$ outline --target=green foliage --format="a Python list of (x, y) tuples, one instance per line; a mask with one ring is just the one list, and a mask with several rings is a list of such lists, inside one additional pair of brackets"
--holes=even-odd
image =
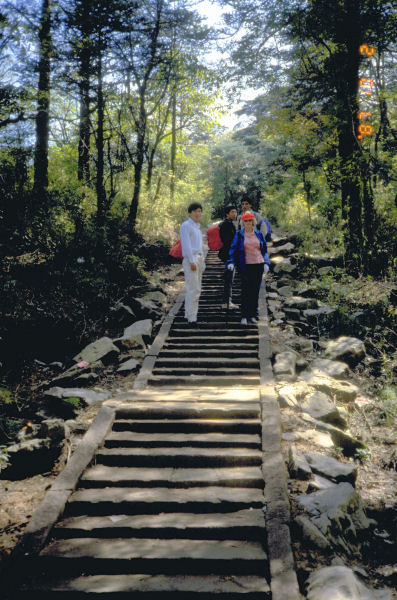
[(379, 393), (378, 400), (378, 423), (381, 424), (391, 425), (396, 423), (397, 417), (397, 388), (393, 386), (389, 385), (383, 388)]
[(76, 397), (68, 397), (63, 399), (63, 402), (68, 405), (72, 407), (77, 409), (82, 407), (84, 404), (81, 399), (82, 398)]

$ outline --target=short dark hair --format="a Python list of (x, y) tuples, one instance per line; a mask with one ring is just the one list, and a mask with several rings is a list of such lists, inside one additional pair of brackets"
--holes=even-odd
[(202, 205), (200, 203), (196, 202), (192, 203), (191, 203), (188, 208), (188, 212), (189, 214), (193, 211), (198, 210), (196, 209), (201, 209), (202, 211)]
[(229, 214), (230, 211), (234, 209), (235, 210), (237, 210), (237, 207), (234, 205), (230, 204), (226, 206), (224, 210), (226, 215)]

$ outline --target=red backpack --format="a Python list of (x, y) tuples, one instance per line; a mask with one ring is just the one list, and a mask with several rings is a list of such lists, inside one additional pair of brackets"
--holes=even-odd
[(219, 250), (223, 247), (223, 243), (220, 236), (220, 230), (219, 226), (215, 226), (210, 228), (207, 230), (207, 235), (208, 245), (210, 250)]
[(172, 247), (170, 251), (169, 250), (169, 255), (170, 255), (175, 258), (180, 259), (184, 258), (183, 257), (182, 252), (181, 240), (179, 239)]

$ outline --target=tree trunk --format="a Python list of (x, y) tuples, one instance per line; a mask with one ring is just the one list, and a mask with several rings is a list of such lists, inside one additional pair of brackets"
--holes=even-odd
[(100, 253), (103, 249), (104, 241), (105, 215), (106, 193), (103, 180), (104, 176), (104, 107), (103, 86), (102, 57), (100, 53), (98, 60), (98, 73), (97, 96), (97, 133), (96, 138), (97, 160), (96, 188), (97, 202), (97, 248)]
[(173, 89), (172, 94), (172, 122), (171, 145), (170, 168), (171, 177), (170, 180), (170, 191), (171, 201), (175, 200), (174, 199), (175, 193), (175, 186), (176, 164), (176, 91), (177, 90)]
[(354, 274), (358, 274), (362, 266), (363, 235), (362, 228), (362, 193), (360, 159), (360, 154), (356, 134), (358, 127), (358, 117), (359, 103), (358, 99), (359, 83), (359, 66), (360, 62), (359, 47), (361, 42), (360, 21), (360, 0), (344, 0), (345, 18), (341, 41), (345, 49), (340, 56), (340, 75), (337, 90), (337, 100), (339, 107), (338, 144), (341, 163), (341, 181), (342, 207), (346, 209), (347, 219), (347, 228), (345, 234), (345, 257), (349, 270)]
[(34, 216), (46, 213), (47, 205), (48, 171), (49, 116), (50, 100), (50, 60), (52, 52), (51, 19), (51, 4), (52, 0), (43, 0), (39, 34), (39, 62), (38, 69), (39, 73), (38, 92), (38, 99), (36, 121), (36, 139), (34, 161)]
[(146, 122), (145, 95), (146, 90), (142, 89), (140, 93), (140, 107), (138, 124), (137, 129), (136, 159), (134, 163), (134, 191), (129, 213), (129, 222), (132, 232), (135, 228), (138, 206), (140, 193), (145, 150)]
[[(89, 120), (90, 108), (90, 102), (89, 98), (90, 88), (90, 61), (91, 57), (84, 29), (82, 32), (83, 41), (82, 39), (83, 47), (80, 58), (80, 80), (79, 84), (80, 102), (79, 131), (78, 158), (78, 179), (81, 181), (88, 181), (90, 173), (89, 163), (90, 151), (90, 124)], [(88, 20), (88, 13), (86, 16)]]

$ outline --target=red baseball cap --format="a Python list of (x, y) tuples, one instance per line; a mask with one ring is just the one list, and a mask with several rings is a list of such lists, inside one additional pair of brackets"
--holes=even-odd
[(241, 220), (246, 221), (250, 220), (254, 220), (255, 218), (254, 214), (253, 214), (249, 212), (246, 212), (242, 215)]

